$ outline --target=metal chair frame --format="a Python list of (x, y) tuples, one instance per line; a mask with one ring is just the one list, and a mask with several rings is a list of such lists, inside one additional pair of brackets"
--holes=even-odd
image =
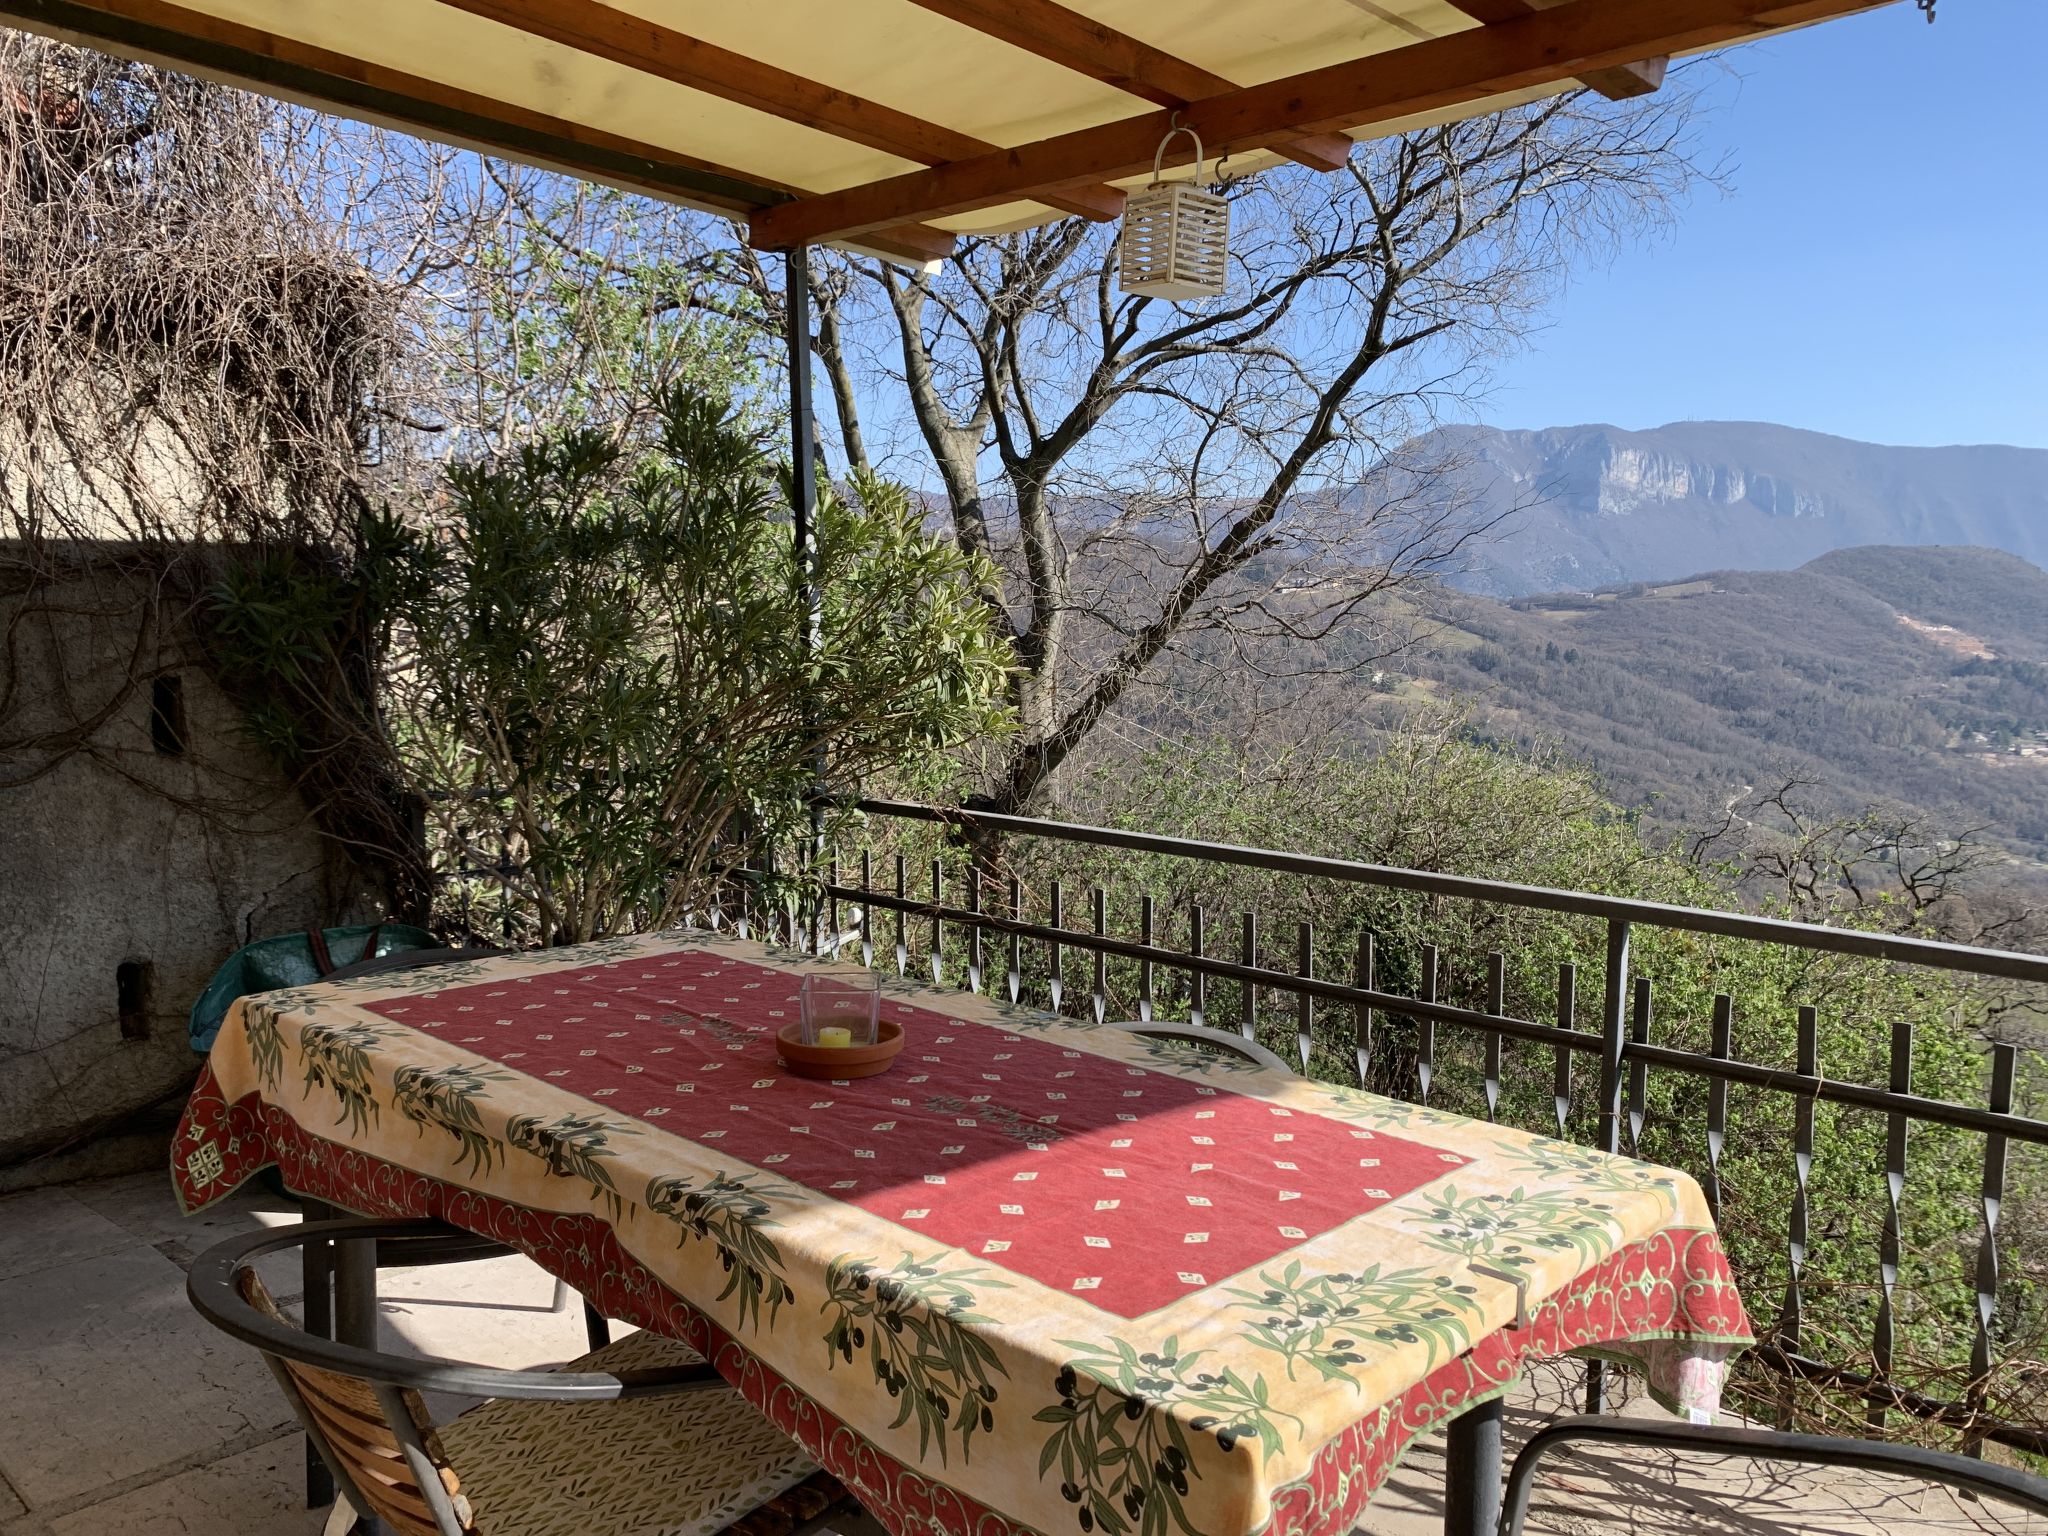
[(2048, 1517), (2048, 1479), (1948, 1452), (1870, 1440), (1793, 1434), (1731, 1426), (1712, 1426), (1600, 1416), (1576, 1416), (1551, 1423), (1533, 1435), (1516, 1458), (1508, 1477), (1499, 1528), (1500, 1536), (1522, 1536), (1539, 1463), (1554, 1450), (1574, 1442), (1693, 1451), (1752, 1459), (1855, 1468), (1914, 1477), (1985, 1497), (2005, 1500)]
[[(269, 1318), (240, 1295), (237, 1278), (257, 1257), (313, 1244), (371, 1242), (378, 1266), (458, 1262), (479, 1256), (478, 1245), (501, 1246), (441, 1224), (384, 1220), (306, 1222), (231, 1238), (200, 1253), (188, 1274), (187, 1294), (195, 1309), (221, 1331), (259, 1350), (301, 1424), (358, 1513), (371, 1507), (329, 1442), (282, 1362), (287, 1360), (368, 1383), (442, 1536), (465, 1536), (464, 1528), (402, 1395), (406, 1389), (476, 1397), (571, 1402), (611, 1401), (732, 1388), (712, 1365), (618, 1372), (513, 1370), (442, 1359), (398, 1356), (326, 1338)], [(790, 1533), (800, 1536), (824, 1523), (823, 1517)]]

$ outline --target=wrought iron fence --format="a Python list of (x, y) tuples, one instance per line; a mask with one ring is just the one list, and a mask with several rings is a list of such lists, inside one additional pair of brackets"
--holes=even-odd
[[(1968, 1450), (1990, 1439), (2048, 1456), (2048, 1431), (1992, 1412), (1989, 1385), (2012, 1351), (1999, 1329), (2008, 1235), (2001, 1226), (2013, 1147), (2048, 1148), (2048, 1121), (2015, 1111), (2016, 1046), (1985, 1043), (1983, 1102), (1960, 1102), (1913, 1091), (1914, 1025), (1891, 1024), (1883, 1083), (1836, 1079), (1821, 1072), (1820, 1009), (1798, 1007), (1792, 1065), (1743, 1060), (1735, 1053), (1735, 1001), (1715, 995), (1705, 1051), (1653, 1040), (1657, 988), (1630, 963), (1648, 933), (1696, 935), (1947, 974), (1972, 985), (2048, 989), (2048, 957), (1897, 935), (1017, 817), (862, 799), (863, 843), (829, 848), (812, 918), (824, 947), (951, 983), (1100, 1020), (1126, 1010), (1146, 1019), (1166, 1008), (1211, 1025), (1234, 1023), (1247, 1036), (1290, 1028), (1301, 1065), (1422, 1103), (1444, 1098), (1447, 1066), (1476, 1067), (1475, 1109), (1490, 1119), (1500, 1113), (1506, 1052), (1546, 1054), (1551, 1125), (1526, 1127), (1622, 1153), (1643, 1148), (1653, 1072), (1684, 1074), (1705, 1083), (1705, 1112), (1688, 1165), (1720, 1218), (1732, 1088), (1790, 1100), (1790, 1197), (1783, 1215), (1783, 1298), (1751, 1357), (1785, 1382), (1803, 1381), (1861, 1400), (1869, 1432), (1882, 1433), (1892, 1414), (1955, 1430)], [(1441, 996), (1439, 946), (1418, 944), (1409, 986), (1396, 989), (1382, 972), (1383, 940), (1368, 927), (1346, 949), (1344, 975), (1318, 972), (1325, 947), (1310, 921), (1273, 936), (1254, 909), (1235, 913), (1235, 943), (1216, 944), (1212, 914), (1197, 902), (1172, 916), (1186, 944), (1167, 942), (1168, 916), (1150, 891), (1135, 893), (1134, 921), (1118, 931), (1107, 882), (1088, 889), (1078, 924), (1061, 880), (1028, 892), (1017, 861), (987, 850), (1021, 840), (1267, 874), (1569, 918), (1589, 931), (1593, 956), (1559, 962), (1552, 1018), (1517, 1017), (1507, 1009), (1506, 954), (1487, 953), (1479, 1007)], [(1982, 1141), (1975, 1159), (1974, 1307), (1960, 1392), (1936, 1396), (1894, 1378), (1905, 1199), (1916, 1128), (1939, 1128)], [(1822, 1104), (1882, 1117), (1881, 1213), (1868, 1283), (1876, 1299), (1867, 1347), (1855, 1365), (1821, 1360), (1807, 1350), (1808, 1251), (1816, 1217), (1809, 1183)], [(797, 944), (806, 940), (796, 901), (769, 897), (773, 870), (764, 869), (719, 914)], [(1396, 1020), (1410, 1025), (1407, 1081), (1389, 1084), (1374, 1034)], [(1596, 1020), (1582, 1028), (1579, 976), (1589, 966), (1599, 977)], [(1598, 1410), (1605, 1386), (1597, 1362), (1587, 1372), (1588, 1409)], [(1476, 1042), (1476, 1051), (1453, 1062), (1440, 1030)], [(904, 851), (904, 831), (922, 826), (917, 852)]]

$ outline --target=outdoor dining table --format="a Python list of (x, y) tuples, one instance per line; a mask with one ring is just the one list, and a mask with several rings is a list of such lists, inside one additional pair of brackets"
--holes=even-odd
[(1447, 1529), (1486, 1530), (1497, 1501), (1499, 1397), (1529, 1359), (1595, 1349), (1638, 1362), (1659, 1400), (1695, 1415), (1715, 1410), (1727, 1357), (1751, 1337), (1701, 1190), (1682, 1173), (972, 994), (886, 977), (881, 1016), (902, 1025), (906, 1045), (887, 1073), (845, 1083), (795, 1077), (778, 1061), (776, 1030), (797, 1017), (800, 977), (828, 963), (722, 935), (668, 932), (258, 994), (236, 1005), (191, 1096), (171, 1157), (183, 1206), (197, 1211), (273, 1163), (294, 1193), (367, 1216), (436, 1218), (521, 1249), (613, 1317), (687, 1341), (895, 1532), (1133, 1536), (1334, 1536), (1348, 1530), (1416, 1435), (1451, 1420)]

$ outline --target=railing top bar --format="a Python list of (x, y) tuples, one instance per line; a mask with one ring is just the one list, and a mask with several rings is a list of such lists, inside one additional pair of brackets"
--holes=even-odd
[(1699, 932), (2048, 985), (2048, 956), (1832, 927), (1773, 918), (1429, 872), (1012, 815), (935, 807), (915, 803), (862, 798), (844, 803), (866, 813), (1313, 876), (1450, 897), (1509, 904), (1677, 930)]

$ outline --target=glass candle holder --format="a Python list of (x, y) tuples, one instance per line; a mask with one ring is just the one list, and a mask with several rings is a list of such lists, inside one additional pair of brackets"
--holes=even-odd
[(863, 1046), (873, 1044), (877, 1037), (881, 988), (879, 974), (865, 970), (808, 974), (802, 980), (800, 990), (802, 1037), (806, 1044), (817, 1046)]

